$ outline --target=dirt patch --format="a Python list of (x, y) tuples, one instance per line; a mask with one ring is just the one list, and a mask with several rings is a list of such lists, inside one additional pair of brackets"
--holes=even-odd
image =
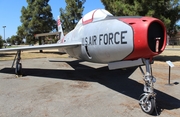
[(4, 77), (3, 79), (16, 79), (16, 76), (15, 75), (13, 76)]
[(139, 105), (138, 104), (134, 104), (130, 103), (132, 104), (126, 103), (122, 103), (119, 105), (127, 108), (123, 111), (126, 112), (133, 111), (134, 109), (139, 108)]
[(85, 89), (90, 87), (90, 84), (86, 82), (80, 81), (78, 81), (77, 84), (73, 84), (69, 86), (76, 88), (80, 88), (83, 89), (81, 88)]
[(49, 81), (49, 83), (40, 87), (37, 91), (39, 96), (41, 96), (42, 99), (48, 99), (48, 100), (52, 98), (54, 96), (52, 95), (57, 95), (58, 93), (56, 92), (60, 91), (58, 90), (63, 88), (62, 84), (63, 86), (63, 84), (59, 82), (55, 83), (50, 83)]

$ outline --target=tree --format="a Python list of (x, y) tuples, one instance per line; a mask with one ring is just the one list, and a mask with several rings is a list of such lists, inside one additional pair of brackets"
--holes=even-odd
[(18, 29), (17, 35), (18, 35), (20, 40), (22, 41), (26, 36), (27, 33), (25, 31), (25, 27), (21, 26), (19, 26)]
[(155, 17), (163, 21), (167, 28), (167, 32), (170, 37), (174, 35), (176, 32), (177, 22), (180, 18), (180, 0), (142, 0), (110, 0), (112, 1), (106, 0), (102, 0), (100, 1), (104, 4), (105, 8), (106, 9), (112, 13), (113, 15), (120, 16), (136, 16), (134, 15), (143, 16), (150, 16)]
[(9, 37), (5, 40), (9, 43), (11, 43), (11, 39)]
[(14, 35), (12, 36), (11, 37), (11, 44), (17, 44), (17, 45), (21, 44), (22, 40), (20, 39), (18, 35)]
[(62, 8), (60, 8), (60, 16), (62, 24), (62, 27), (65, 32), (69, 32), (70, 31), (73, 29), (74, 29), (74, 28), (78, 22), (82, 17), (82, 14), (84, 9), (83, 4), (87, 1), (85, 0), (65, 0), (67, 5), (65, 9), (65, 10)]
[(4, 47), (3, 46), (3, 40), (1, 34), (0, 36), (0, 48)]
[(37, 41), (34, 36), (35, 34), (42, 33), (46, 33), (51, 31), (57, 28), (56, 23), (56, 22), (53, 18), (53, 16), (51, 12), (51, 8), (49, 4), (48, 5), (49, 0), (26, 0), (28, 4), (28, 6), (26, 7), (23, 6), (21, 10), (22, 15), (21, 15), (20, 19), (21, 18), (22, 25), (18, 27), (18, 31), (17, 33), (20, 39), (26, 38), (26, 42), (29, 44), (33, 44)]

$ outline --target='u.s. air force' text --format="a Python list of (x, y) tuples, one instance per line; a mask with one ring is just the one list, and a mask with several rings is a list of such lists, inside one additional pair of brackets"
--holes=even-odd
[(84, 46), (95, 45), (106, 45), (121, 44), (127, 44), (126, 36), (127, 32), (128, 31), (120, 31), (122, 32), (108, 33), (96, 35), (94, 35), (87, 37), (82, 38), (82, 43)]

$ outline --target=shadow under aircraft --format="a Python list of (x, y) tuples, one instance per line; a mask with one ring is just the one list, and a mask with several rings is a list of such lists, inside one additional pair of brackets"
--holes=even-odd
[[(53, 60), (49, 62), (64, 62), (68, 63), (71, 67), (75, 69), (76, 70), (69, 70), (47, 69), (27, 68), (23, 68), (23, 72), (24, 76), (35, 76), (45, 78), (52, 78), (59, 79), (74, 80), (92, 82), (96, 82), (122, 94), (130, 97), (134, 99), (139, 100), (139, 95), (142, 94), (144, 85), (136, 81), (129, 78), (131, 74), (133, 74), (138, 67), (133, 67), (121, 70), (122, 69), (117, 70), (113, 70), (109, 71), (107, 66), (99, 68), (93, 68), (85, 65), (79, 64), (81, 61), (77, 60), (73, 61), (66, 62), (68, 61), (53, 61)], [(164, 109), (166, 109), (171, 110), (180, 108), (180, 100), (173, 96), (169, 95), (164, 92), (157, 90), (154, 91), (157, 93), (157, 110), (159, 115)], [(14, 74), (14, 68), (7, 68), (7, 67), (0, 70), (0, 73), (3, 73)]]

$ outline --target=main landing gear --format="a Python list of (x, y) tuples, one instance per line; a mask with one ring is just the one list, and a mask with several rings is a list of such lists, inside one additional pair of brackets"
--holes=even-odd
[(140, 69), (144, 76), (145, 85), (144, 86), (144, 93), (140, 96), (139, 105), (140, 105), (142, 110), (146, 113), (148, 114), (152, 114), (156, 108), (156, 93), (154, 91), (153, 84), (154, 82), (155, 84), (156, 80), (152, 75), (152, 70), (151, 66), (150, 61), (149, 59), (144, 59), (144, 61), (146, 68), (146, 75), (143, 71), (141, 67), (140, 68)]
[(16, 77), (21, 77), (22, 75), (22, 64), (20, 63), (21, 57), (21, 51), (19, 51), (21, 50), (17, 51), (17, 53), (14, 59), (12, 66), (13, 68), (14, 64), (14, 63), (16, 59), (16, 64), (15, 71)]

